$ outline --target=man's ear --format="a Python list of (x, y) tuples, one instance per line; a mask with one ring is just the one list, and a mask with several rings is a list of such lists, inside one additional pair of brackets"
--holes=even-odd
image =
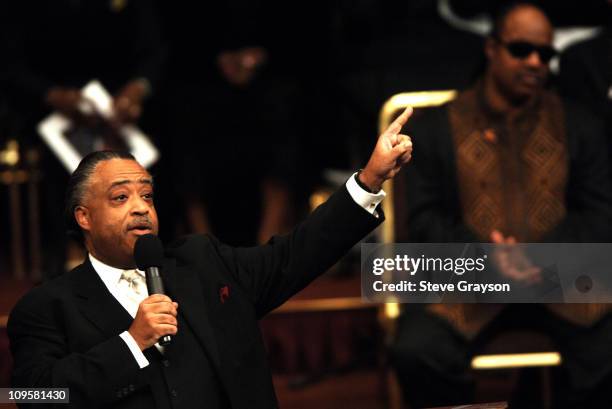
[(83, 206), (77, 206), (74, 211), (74, 216), (78, 225), (84, 230), (87, 231), (91, 230), (90, 229), (90, 214), (89, 209)]
[(484, 50), (486, 58), (490, 61), (493, 60), (495, 55), (496, 41), (495, 39), (491, 37), (487, 37), (485, 44)]

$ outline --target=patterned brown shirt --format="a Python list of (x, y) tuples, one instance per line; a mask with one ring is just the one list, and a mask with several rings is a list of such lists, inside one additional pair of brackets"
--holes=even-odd
[(569, 169), (562, 104), (555, 94), (547, 92), (512, 117), (492, 110), (487, 104), (482, 93), (482, 86), (462, 92), (449, 106), (450, 121), (457, 163), (459, 194), (465, 223), (475, 232), (482, 241), (488, 241), (492, 230), (497, 229), (507, 236), (512, 235), (520, 242), (530, 242), (539, 241), (566, 216), (565, 193)]

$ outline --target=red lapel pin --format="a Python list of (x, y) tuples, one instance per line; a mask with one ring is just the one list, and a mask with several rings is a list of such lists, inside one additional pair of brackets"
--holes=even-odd
[(221, 303), (225, 303), (225, 302), (229, 297), (229, 288), (227, 285), (222, 287), (219, 290), (219, 295)]

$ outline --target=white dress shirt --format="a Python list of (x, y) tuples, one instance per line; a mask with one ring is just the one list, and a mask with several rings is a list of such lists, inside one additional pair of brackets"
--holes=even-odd
[(376, 210), (377, 207), (386, 195), (383, 189), (374, 194), (366, 191), (358, 185), (355, 179), (358, 176), (356, 171), (348, 180), (346, 183), (346, 187), (351, 197), (357, 204), (376, 217), (378, 217)]
[[(90, 261), (94, 269), (104, 283), (108, 290), (113, 296), (134, 319), (139, 305), (132, 299), (126, 296), (119, 283), (122, 274), (124, 270), (113, 267), (105, 264), (89, 254)], [(148, 366), (149, 362), (134, 339), (128, 331), (124, 331), (120, 336), (130, 349), (140, 368)], [(145, 298), (149, 295), (146, 286), (143, 290)], [(137, 270), (141, 274), (144, 276), (144, 272)]]
[[(94, 269), (104, 283), (108, 290), (133, 318), (135, 318), (139, 305), (131, 298), (127, 297), (120, 285), (119, 281), (124, 270), (112, 267), (105, 264), (89, 254), (89, 258)], [(382, 190), (375, 194), (369, 193), (359, 186), (355, 180), (357, 172), (350, 177), (346, 183), (346, 187), (351, 197), (357, 204), (376, 217), (378, 217), (376, 209), (385, 196), (385, 192)], [(149, 362), (134, 339), (128, 331), (124, 331), (120, 336), (128, 346), (140, 368), (148, 366)], [(145, 286), (144, 290), (144, 298), (148, 297), (148, 292)], [(163, 353), (163, 347), (155, 344), (159, 351)], [(144, 272), (137, 270), (141, 274), (144, 278)]]

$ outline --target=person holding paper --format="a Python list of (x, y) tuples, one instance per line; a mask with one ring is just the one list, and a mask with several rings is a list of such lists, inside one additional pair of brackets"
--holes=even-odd
[(21, 148), (25, 151), (34, 147), (41, 153), (41, 166), (45, 181), (41, 185), (42, 239), (45, 244), (43, 258), (43, 277), (49, 277), (65, 270), (66, 243), (60, 239), (62, 230), (61, 219), (62, 194), (68, 175), (55, 156), (41, 143), (36, 131), (37, 124), (51, 112), (58, 111), (68, 116), (74, 123), (91, 125), (101, 121), (98, 116), (82, 112), (80, 108), (86, 102), (81, 94), (82, 87), (96, 78), (113, 96), (114, 113), (113, 128), (125, 123), (135, 123), (141, 115), (146, 99), (158, 89), (167, 51), (159, 32), (159, 26), (152, 3), (147, 1), (110, 1), (106, 0), (43, 2), (26, 0), (5, 3), (2, 47), (3, 53), (3, 68), (0, 73), (2, 82), (6, 84), (7, 99), (15, 114), (14, 134), (19, 137)]

